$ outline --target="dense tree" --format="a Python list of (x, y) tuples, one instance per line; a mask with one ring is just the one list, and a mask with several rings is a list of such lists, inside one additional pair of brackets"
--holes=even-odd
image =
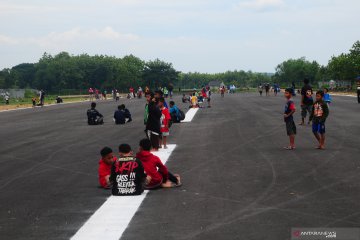
[(65, 51), (53, 56), (45, 52), (36, 64), (26, 63), (20, 64), (10, 69), (3, 69), (0, 73), (0, 88), (29, 88), (44, 89), (50, 92), (57, 92), (64, 89), (71, 89), (84, 90), (90, 87), (98, 88), (102, 90), (115, 88), (125, 91), (131, 86), (135, 88), (147, 85), (154, 88), (171, 84), (184, 88), (199, 88), (214, 80), (223, 82), (227, 85), (233, 84), (239, 87), (256, 87), (259, 83), (270, 82), (276, 82), (283, 86), (289, 86), (291, 82), (300, 83), (305, 77), (309, 78), (312, 82), (333, 80), (344, 80), (353, 81), (360, 73), (360, 41), (356, 41), (349, 52), (331, 58), (327, 66), (321, 66), (315, 61), (309, 61), (305, 58), (287, 60), (277, 66), (275, 75), (245, 71), (230, 71), (211, 74), (195, 72), (181, 73), (175, 70), (172, 64), (157, 59), (146, 62), (132, 55), (119, 58), (101, 55), (90, 56), (86, 54), (74, 56)]
[(143, 72), (143, 79), (145, 80), (146, 84), (152, 88), (158, 88), (164, 86), (166, 86), (171, 83), (177, 83), (179, 76), (179, 72), (174, 69), (171, 63), (167, 63), (162, 61), (158, 59), (155, 59), (157, 60), (147, 62), (145, 65)]
[(279, 82), (282, 85), (290, 85), (292, 82), (297, 83), (301, 83), (305, 77), (309, 79), (309, 80), (313, 82), (317, 80), (316, 78), (320, 69), (320, 65), (315, 61), (311, 62), (304, 57), (297, 59), (290, 59), (280, 64), (276, 67), (276, 72), (274, 76), (275, 81)]

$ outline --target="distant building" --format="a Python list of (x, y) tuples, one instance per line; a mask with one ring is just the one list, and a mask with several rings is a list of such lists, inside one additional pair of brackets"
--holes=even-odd
[(209, 87), (212, 88), (219, 88), (221, 86), (221, 82), (216, 80), (212, 81), (211, 80), (208, 84)]

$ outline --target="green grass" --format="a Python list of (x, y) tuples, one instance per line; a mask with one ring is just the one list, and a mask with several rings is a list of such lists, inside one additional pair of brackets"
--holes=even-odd
[[(10, 98), (9, 103), (9, 105), (18, 105), (20, 106), (32, 104), (32, 98), (24, 97), (26, 98), (20, 98), (14, 99), (16, 98)], [(88, 99), (89, 98), (81, 97), (74, 97), (68, 98), (64, 97), (62, 98), (64, 103), (67, 102), (75, 102), (84, 101)], [(45, 100), (45, 104), (54, 104), (57, 96), (46, 96)], [(6, 105), (5, 100), (1, 98), (0, 101), (0, 105)], [(37, 100), (38, 102), (38, 99)]]

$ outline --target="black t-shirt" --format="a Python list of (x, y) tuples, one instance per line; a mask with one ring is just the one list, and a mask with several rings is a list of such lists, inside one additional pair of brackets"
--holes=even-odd
[(313, 92), (312, 87), (310, 85), (306, 85), (302, 88), (301, 93), (301, 94), (304, 98), (303, 103), (306, 105), (313, 105), (313, 96), (312, 98)]
[(111, 171), (110, 181), (112, 182), (112, 194), (117, 196), (132, 195), (140, 195), (144, 190), (144, 181), (146, 177), (143, 166), (140, 160), (133, 157), (126, 157), (120, 158), (113, 164)]
[(160, 134), (160, 119), (162, 115), (161, 110), (157, 107), (155, 102), (152, 102), (148, 104), (148, 117), (146, 125), (146, 130), (149, 130)]
[(88, 124), (96, 124), (96, 119), (99, 117), (103, 117), (103, 115), (99, 113), (96, 109), (92, 108), (88, 110), (87, 109)]
[(118, 124), (125, 124), (126, 120), (125, 118), (125, 114), (123, 110), (119, 110), (115, 112), (114, 115), (115, 123)]

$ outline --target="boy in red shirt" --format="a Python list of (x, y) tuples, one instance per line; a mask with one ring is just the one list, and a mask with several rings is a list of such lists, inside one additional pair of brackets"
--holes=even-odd
[(287, 102), (285, 106), (284, 117), (284, 122), (286, 123), (286, 127), (287, 135), (289, 136), (290, 144), (290, 145), (284, 148), (287, 150), (294, 150), (295, 148), (295, 140), (296, 130), (296, 126), (294, 122), (293, 116), (296, 110), (294, 102), (291, 100), (292, 94), (292, 89), (289, 88), (285, 90), (285, 97), (287, 100)]
[(135, 157), (141, 161), (145, 171), (147, 175), (147, 179), (145, 188), (147, 189), (166, 188), (178, 187), (181, 186), (180, 177), (178, 174), (171, 174), (166, 167), (157, 156), (154, 155), (150, 152), (151, 148), (151, 143), (149, 139), (144, 139), (140, 141), (139, 151)]
[(98, 174), (99, 176), (99, 182), (101, 186), (102, 187), (108, 189), (111, 187), (111, 183), (110, 183), (109, 179), (111, 172), (111, 168), (113, 164), (116, 160), (116, 157), (113, 156), (113, 152), (111, 148), (107, 147), (104, 147), (101, 151), (100, 153), (102, 157), (99, 162)]
[(158, 105), (162, 113), (162, 115), (160, 119), (161, 123), (161, 127), (160, 130), (162, 134), (162, 138), (160, 143), (160, 147), (163, 143), (164, 146), (164, 149), (167, 149), (167, 138), (169, 135), (169, 124), (171, 120), (171, 116), (169, 111), (164, 105), (165, 100), (162, 96), (160, 99), (159, 97), (159, 101)]

